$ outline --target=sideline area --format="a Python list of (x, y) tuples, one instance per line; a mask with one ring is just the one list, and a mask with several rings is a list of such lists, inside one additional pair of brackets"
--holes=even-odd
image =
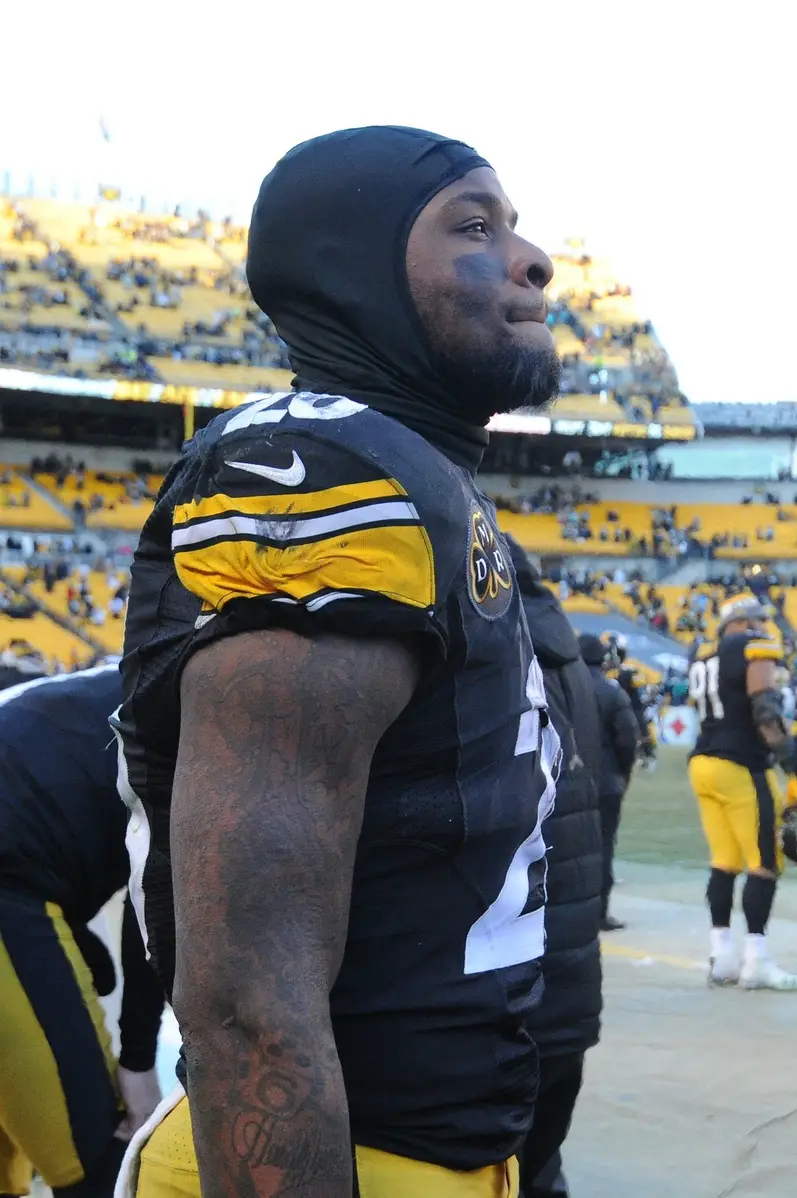
[[(565, 1167), (575, 1198), (787, 1198), (794, 1193), (794, 1144), (797, 1131), (797, 1091), (790, 1051), (797, 1025), (797, 993), (745, 992), (734, 988), (712, 989), (706, 983), (707, 918), (701, 894), (706, 881), (703, 871), (620, 863), (614, 912), (628, 923), (628, 930), (603, 937), (605, 1014), (602, 1043), (587, 1056), (586, 1081), (565, 1152)], [(773, 950), (783, 966), (797, 971), (797, 882), (788, 876), (782, 884), (771, 929)]]

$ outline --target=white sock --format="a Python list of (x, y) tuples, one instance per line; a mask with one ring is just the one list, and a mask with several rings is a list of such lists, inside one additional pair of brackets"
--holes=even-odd
[(726, 954), (733, 951), (733, 942), (730, 928), (711, 928), (711, 953), (713, 957), (722, 954)]
[(752, 934), (748, 933), (745, 938), (744, 953), (745, 959), (749, 961), (769, 960), (769, 954), (766, 934)]

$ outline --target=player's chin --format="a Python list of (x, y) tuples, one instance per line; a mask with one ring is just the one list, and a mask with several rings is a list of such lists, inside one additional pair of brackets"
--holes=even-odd
[(553, 339), (549, 338), (548, 342), (541, 345), (515, 346), (513, 369), (506, 374), (497, 411), (507, 412), (522, 408), (544, 409), (552, 404), (558, 395), (561, 376), (561, 363), (554, 346)]

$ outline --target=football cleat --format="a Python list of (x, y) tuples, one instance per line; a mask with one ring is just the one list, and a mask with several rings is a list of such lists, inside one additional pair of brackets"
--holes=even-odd
[(767, 989), (779, 991), (797, 991), (797, 975), (789, 973), (777, 966), (775, 962), (767, 958), (761, 958), (745, 962), (740, 973), (739, 984), (742, 988), (751, 990), (758, 989)]
[(710, 986), (729, 986), (738, 984), (740, 976), (740, 965), (738, 957), (735, 952), (718, 952), (710, 958), (708, 980)]

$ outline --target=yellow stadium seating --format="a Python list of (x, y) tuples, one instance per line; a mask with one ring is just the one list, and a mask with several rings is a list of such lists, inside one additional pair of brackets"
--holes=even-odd
[[(593, 537), (587, 541), (577, 542), (563, 537), (557, 516), (540, 514), (518, 514), (500, 510), (499, 515), (500, 526), (515, 536), (526, 549), (542, 553), (626, 555), (630, 552), (639, 552), (639, 538), (646, 538), (649, 550), (651, 542), (651, 518), (656, 506), (642, 503), (613, 501), (578, 508), (588, 515)], [(695, 518), (700, 522), (695, 535), (700, 542), (708, 543), (715, 534), (747, 536), (748, 546), (717, 548), (716, 557), (756, 561), (763, 557), (797, 558), (797, 505), (783, 505), (782, 510), (789, 518), (778, 522), (775, 508), (757, 504), (741, 505), (699, 503), (677, 505), (677, 527), (684, 530)], [(610, 530), (630, 528), (632, 535), (631, 542), (600, 541), (599, 534), (603, 526)], [(773, 540), (758, 540), (757, 530), (772, 529)], [(613, 523), (608, 521), (608, 511), (616, 511), (620, 521)]]
[[(25, 199), (19, 203), (23, 212), (36, 222), (40, 235), (69, 250), (80, 264), (91, 272), (109, 307), (114, 311), (134, 295), (140, 300), (132, 312), (119, 315), (131, 328), (143, 324), (155, 335), (173, 338), (181, 336), (184, 323), (209, 322), (222, 310), (233, 313), (226, 325), (223, 340), (239, 337), (246, 328), (245, 309), (252, 299), (244, 285), (233, 281), (233, 294), (226, 282), (231, 266), (201, 237), (177, 236), (180, 218), (125, 213), (116, 205), (97, 205), (71, 204), (53, 200)], [(198, 283), (180, 285), (180, 305), (175, 309), (150, 306), (148, 288), (126, 289), (120, 282), (106, 278), (108, 266), (113, 259), (154, 259), (164, 272), (198, 271)], [(143, 240), (132, 236), (134, 227), (155, 224), (172, 230), (175, 234), (164, 241)], [(80, 328), (80, 317), (61, 308), (49, 322)], [(40, 309), (36, 316), (37, 323), (46, 323)], [(217, 282), (225, 283), (217, 290)]]
[[(121, 654), (124, 634), (124, 618), (116, 618), (107, 613), (105, 624), (99, 625), (80, 617), (72, 616), (68, 609), (67, 592), (70, 583), (75, 584), (79, 582), (79, 575), (74, 571), (70, 578), (56, 583), (52, 591), (48, 592), (41, 580), (30, 583), (26, 589), (42, 606), (68, 620), (88, 637), (99, 643), (108, 654)], [(95, 604), (107, 609), (113, 593), (107, 582), (106, 574), (93, 570), (88, 576), (89, 589)]]
[(25, 640), (44, 657), (49, 667), (54, 669), (57, 664), (64, 668), (70, 668), (76, 665), (86, 665), (96, 655), (91, 647), (78, 636), (57, 624), (42, 612), (37, 612), (34, 616), (24, 619), (17, 619), (0, 615), (0, 651), (4, 650), (12, 640)]
[(240, 264), (244, 262), (246, 258), (247, 248), (247, 240), (245, 235), (242, 239), (221, 238), (218, 244), (218, 248), (221, 255), (231, 263)]
[(552, 331), (559, 356), (574, 355), (582, 356), (585, 351), (585, 344), (575, 334), (570, 326), (563, 324), (552, 325)]
[(622, 422), (630, 419), (625, 413), (622, 408), (614, 399), (603, 398), (599, 395), (564, 395), (557, 400), (551, 412), (552, 419), (595, 420), (600, 421)]
[(270, 390), (289, 391), (292, 371), (272, 368), (243, 365), (221, 365), (197, 360), (154, 357), (149, 360), (168, 383), (179, 385), (190, 385), (244, 391)]
[[(687, 608), (685, 602), (690, 593), (682, 584), (655, 584), (655, 590), (662, 599), (669, 623), (669, 635), (689, 646), (695, 638), (697, 632), (678, 629), (678, 619)], [(638, 619), (638, 611), (630, 597), (625, 592), (625, 584), (607, 582), (603, 593), (606, 603), (632, 619)], [(717, 634), (718, 616), (713, 616), (710, 603), (703, 614), (702, 634), (712, 640)], [(699, 592), (716, 599), (719, 606), (726, 601), (726, 590), (718, 585), (707, 583), (698, 588)], [(797, 616), (797, 588), (786, 588), (786, 615), (791, 611)], [(782, 638), (774, 622), (767, 622), (768, 633), (778, 640)], [(646, 597), (648, 584), (644, 582), (641, 586), (642, 597)]]
[(239, 340), (247, 325), (245, 313), (247, 305), (252, 302), (247, 293), (231, 295), (223, 290), (216, 289), (208, 275), (207, 285), (181, 285), (179, 306), (175, 308), (153, 307), (149, 302), (149, 291), (145, 289), (126, 290), (120, 282), (102, 278), (100, 285), (114, 308), (128, 301), (135, 294), (140, 302), (132, 312), (118, 314), (130, 327), (143, 324), (155, 335), (170, 339), (181, 339), (184, 323), (202, 323), (209, 326), (222, 311), (227, 315), (223, 336), (214, 335), (214, 340), (221, 344), (232, 339)]
[(69, 531), (72, 527), (72, 523), (67, 517), (26, 483), (14, 472), (13, 467), (0, 466), (0, 526), (9, 528), (32, 529), (54, 531)]
[[(87, 471), (83, 487), (78, 487), (76, 476), (70, 475), (63, 486), (59, 487), (55, 476), (50, 474), (37, 474), (37, 482), (61, 501), (70, 511), (77, 499), (85, 505), (85, 525), (90, 528), (113, 528), (132, 532), (140, 529), (153, 508), (153, 500), (146, 498), (132, 500), (128, 497), (124, 482), (104, 482), (94, 471)], [(144, 480), (148, 490), (156, 494), (162, 481), (162, 476), (151, 476)], [(90, 504), (93, 495), (99, 495), (103, 501), (103, 507), (92, 510)], [(129, 483), (135, 478), (132, 474), (126, 477)], [(113, 477), (122, 477), (115, 473)]]
[[(605, 260), (579, 256), (553, 255), (554, 277), (548, 291), (549, 301), (563, 300), (582, 325), (586, 340), (582, 342), (573, 330), (553, 332), (561, 353), (578, 353), (582, 360), (599, 368), (623, 368), (629, 364), (632, 352), (627, 345), (613, 339), (627, 336), (635, 324), (642, 327), (645, 323), (628, 288), (622, 286), (610, 264)], [(661, 356), (663, 351), (649, 334), (635, 333), (633, 350), (640, 352), (644, 349)]]
[[(117, 204), (90, 205), (35, 198), (25, 198), (19, 202), (20, 209), (36, 223), (41, 233), (68, 249), (90, 269), (106, 263), (111, 257), (154, 257), (165, 269), (174, 270), (196, 267), (219, 270), (223, 262), (203, 238), (178, 236), (176, 228), (180, 218), (129, 213)], [(134, 227), (154, 224), (171, 226), (175, 234), (164, 242), (139, 239), (132, 236)]]

